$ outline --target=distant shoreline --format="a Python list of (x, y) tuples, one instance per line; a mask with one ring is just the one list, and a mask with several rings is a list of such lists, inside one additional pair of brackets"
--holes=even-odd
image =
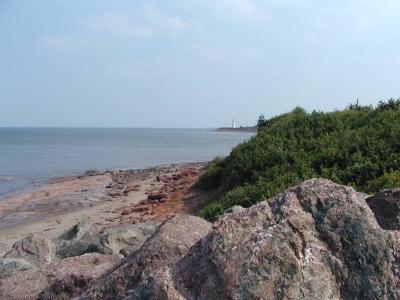
[(232, 132), (249, 133), (257, 133), (258, 128), (255, 126), (251, 126), (253, 127), (240, 127), (236, 128), (226, 127), (221, 127), (214, 130), (214, 131), (219, 132)]
[(107, 170), (112, 169), (145, 168), (162, 164), (211, 160), (217, 156), (225, 156), (238, 144), (249, 138), (251, 134), (218, 133), (213, 131), (217, 126), (208, 128), (200, 129), (116, 129), (112, 128), (98, 129), (0, 129), (1, 140), (0, 147), (0, 200), (27, 191), (35, 190), (53, 177), (64, 176), (77, 176), (89, 169)]

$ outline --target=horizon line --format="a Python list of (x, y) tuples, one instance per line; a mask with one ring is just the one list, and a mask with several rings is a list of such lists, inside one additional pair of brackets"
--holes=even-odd
[(0, 129), (213, 129), (222, 128), (220, 127), (142, 127), (120, 126), (68, 126), (0, 126)]

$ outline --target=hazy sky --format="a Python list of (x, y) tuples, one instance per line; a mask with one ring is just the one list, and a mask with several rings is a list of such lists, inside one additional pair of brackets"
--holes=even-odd
[(290, 110), (298, 104), (308, 110), (316, 109), (329, 110), (343, 107), (359, 98), (362, 104), (371, 104), (383, 99), (400, 96), (400, 0), (366, 0), (200, 0), (137, 1), (125, 0), (0, 0), (0, 126), (110, 126), (133, 127), (209, 127), (229, 125), (234, 117), (239, 125), (253, 125), (261, 112), (268, 117)]

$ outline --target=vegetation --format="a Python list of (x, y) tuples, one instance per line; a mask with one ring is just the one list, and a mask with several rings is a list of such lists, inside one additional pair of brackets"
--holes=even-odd
[(352, 186), (358, 190), (370, 193), (389, 187), (400, 186), (400, 100), (391, 100), (380, 102), (377, 107), (352, 105), (343, 110), (326, 113), (315, 111), (308, 113), (303, 109), (298, 107), (291, 112), (267, 120), (262, 116), (258, 121), (259, 130), (256, 136), (234, 148), (228, 157), (214, 160), (197, 182), (197, 187), (209, 192), (213, 197), (203, 208), (201, 215), (209, 220), (234, 205), (240, 205), (246, 207), (276, 194), (304, 180), (319, 177), (330, 179), (338, 183)]

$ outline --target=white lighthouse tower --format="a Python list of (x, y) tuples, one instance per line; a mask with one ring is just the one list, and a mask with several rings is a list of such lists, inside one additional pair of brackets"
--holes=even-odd
[(233, 119), (232, 124), (232, 128), (235, 129), (236, 127), (236, 121), (237, 120)]

